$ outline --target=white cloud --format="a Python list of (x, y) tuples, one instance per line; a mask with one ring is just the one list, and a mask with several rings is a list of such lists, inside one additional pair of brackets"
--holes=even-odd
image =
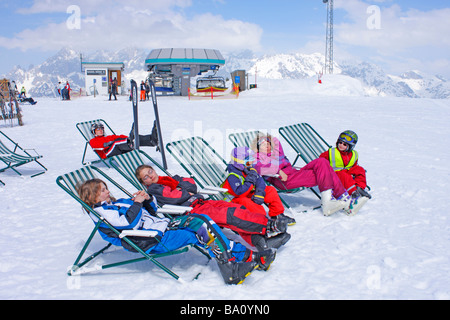
[[(115, 49), (130, 46), (151, 49), (158, 47), (200, 47), (231, 50), (240, 49), (260, 50), (260, 42), (263, 30), (257, 25), (237, 20), (225, 20), (221, 15), (203, 14), (189, 18), (184, 15), (182, 9), (191, 5), (191, 0), (154, 0), (150, 1), (130, 0), (125, 3), (105, 0), (95, 1), (84, 0), (74, 4), (80, 8), (81, 17), (79, 28), (68, 25), (67, 20), (57, 23), (47, 24), (35, 29), (28, 29), (20, 31), (12, 38), (0, 37), (0, 46), (10, 49), (17, 48), (24, 50), (32, 49), (49, 50), (57, 50), (64, 46), (68, 46), (82, 50)], [(31, 15), (37, 13), (64, 12), (76, 1), (65, 0), (53, 1), (43, 0), (36, 0), (30, 8), (19, 9), (21, 13)], [(73, 21), (73, 13), (68, 13), (66, 19), (70, 19), (69, 24)]]
[[(414, 69), (419, 69), (434, 73), (442, 73), (450, 77), (448, 53), (450, 49), (450, 8), (426, 11), (422, 11), (415, 9), (404, 10), (392, 1), (367, 2), (359, 0), (335, 0), (335, 9), (345, 11), (346, 23), (335, 19), (335, 47), (349, 54), (353, 52), (361, 58), (369, 59), (375, 62), (379, 62), (392, 72), (399, 72)], [(375, 16), (378, 12), (369, 8), (374, 5), (379, 8), (379, 17)]]
[(383, 54), (394, 54), (398, 52), (424, 46), (432, 46), (444, 48), (450, 48), (450, 8), (430, 11), (425, 12), (413, 9), (406, 11), (402, 11), (398, 5), (393, 5), (389, 7), (380, 7), (379, 23), (379, 27), (374, 27), (373, 20), (377, 12), (367, 10), (372, 5), (359, 0), (336, 1), (335, 9), (342, 9), (346, 11), (350, 22), (346, 23), (340, 23), (335, 20), (335, 37), (336, 41), (348, 45), (363, 46), (372, 48)]

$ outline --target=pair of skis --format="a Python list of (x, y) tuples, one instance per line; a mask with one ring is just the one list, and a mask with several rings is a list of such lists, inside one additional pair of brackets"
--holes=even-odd
[[(155, 116), (158, 138), (158, 146), (162, 156), (162, 160), (164, 169), (167, 169), (167, 164), (163, 142), (160, 124), (158, 108), (156, 96), (155, 86), (153, 82), (149, 80), (150, 89)], [(136, 149), (139, 149), (140, 145), (139, 144), (139, 139), (138, 116), (138, 102), (137, 83), (133, 80), (131, 80), (131, 92), (133, 109), (134, 121), (134, 132), (135, 142), (134, 144)]]

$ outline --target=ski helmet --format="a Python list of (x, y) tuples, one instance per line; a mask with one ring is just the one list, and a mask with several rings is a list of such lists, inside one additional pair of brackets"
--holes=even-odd
[(351, 152), (354, 148), (358, 140), (358, 136), (357, 135), (354, 131), (348, 130), (346, 130), (340, 134), (336, 143), (336, 147), (337, 147), (339, 142), (341, 141), (347, 144), (348, 144), (347, 152)]
[(232, 150), (231, 155), (231, 164), (232, 164), (237, 168), (241, 170), (251, 165), (251, 162), (255, 161), (254, 153), (250, 148), (246, 147), (237, 147)]
[(104, 132), (104, 127), (102, 123), (93, 123), (91, 126), (91, 132), (95, 137), (96, 133), (95, 135), (95, 130), (100, 129), (102, 129)]

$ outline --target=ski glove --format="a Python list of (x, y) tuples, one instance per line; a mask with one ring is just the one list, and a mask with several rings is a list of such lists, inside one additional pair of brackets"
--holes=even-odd
[(251, 200), (257, 204), (262, 205), (264, 203), (265, 191), (260, 189), (256, 189), (255, 192), (252, 197)]
[(260, 177), (256, 170), (257, 169), (251, 168), (245, 168), (244, 171), (245, 175), (246, 173), (247, 175), (244, 181), (252, 183), (254, 186), (257, 182), (257, 181), (259, 178)]

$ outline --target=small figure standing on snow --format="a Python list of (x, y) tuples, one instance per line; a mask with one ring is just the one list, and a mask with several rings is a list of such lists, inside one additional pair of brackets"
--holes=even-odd
[(145, 101), (146, 99), (146, 86), (143, 80), (142, 79), (140, 86), (140, 101)]
[(71, 90), (69, 82), (67, 80), (65, 87), (64, 87), (66, 91), (65, 92), (65, 100), (70, 100), (70, 90)]
[(114, 80), (111, 80), (111, 84), (110, 91), (109, 100), (111, 100), (111, 95), (113, 95), (115, 100), (117, 100), (116, 94), (117, 88), (117, 81), (115, 77)]

